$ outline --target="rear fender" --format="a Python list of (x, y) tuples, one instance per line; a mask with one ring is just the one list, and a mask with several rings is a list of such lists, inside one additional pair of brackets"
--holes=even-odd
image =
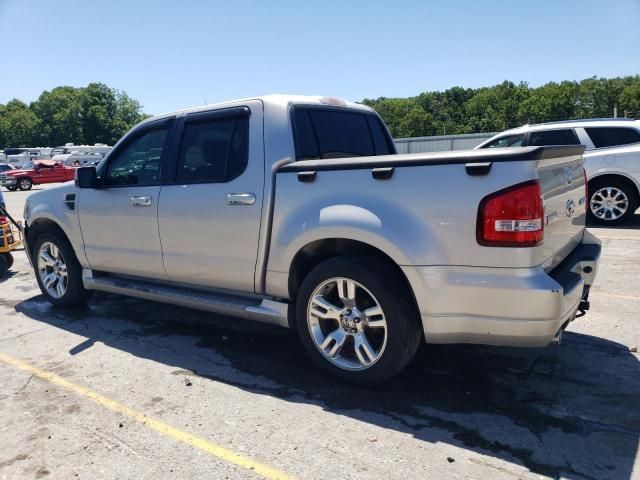
[(288, 272), (296, 254), (307, 245), (315, 241), (325, 239), (347, 239), (362, 242), (380, 250), (390, 257), (397, 265), (412, 265), (420, 258), (424, 258), (425, 249), (431, 250), (434, 258), (442, 258), (443, 252), (437, 251), (441, 248), (438, 242), (435, 233), (423, 218), (417, 218), (406, 210), (402, 210), (380, 198), (367, 198), (366, 206), (361, 202), (357, 206), (352, 196), (349, 203), (340, 201), (337, 197), (331, 204), (323, 203), (315, 205), (307, 205), (284, 216), (283, 222), (275, 221), (268, 270), (280, 272)]

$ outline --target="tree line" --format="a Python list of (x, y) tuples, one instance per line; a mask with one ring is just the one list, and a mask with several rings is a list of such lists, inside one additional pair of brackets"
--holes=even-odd
[[(494, 86), (475, 89), (456, 87), (443, 91), (428, 91), (413, 97), (366, 99), (361, 102), (375, 108), (389, 126), (394, 137), (407, 137), (500, 131), (528, 123), (584, 118), (612, 117), (616, 108), (619, 116), (640, 117), (640, 75), (607, 79), (594, 77), (580, 81), (551, 82), (536, 88), (522, 82), (518, 84), (508, 81)], [(101, 83), (91, 83), (85, 87), (78, 88), (63, 86), (42, 93), (38, 99), (28, 105), (16, 98), (0, 106), (0, 148), (15, 146), (55, 146), (70, 142), (77, 144), (105, 143), (112, 145), (132, 126), (148, 116), (143, 111), (140, 103), (126, 94)]]
[(101, 83), (91, 83), (84, 87), (78, 88), (67, 86), (56, 87), (50, 91), (45, 91), (29, 105), (15, 98), (6, 104), (0, 104), (0, 148), (27, 146), (58, 146), (70, 142), (77, 144), (87, 144), (104, 143), (112, 145), (131, 127), (148, 116), (142, 112), (142, 106), (138, 101), (128, 96), (125, 92), (116, 90)]
[(454, 87), (444, 91), (431, 91), (422, 93), (414, 97), (366, 99), (362, 101), (376, 110), (389, 126), (394, 137), (408, 137), (485, 132), (496, 132), (526, 124), (582, 118), (606, 118), (614, 116), (614, 107), (620, 117), (640, 118), (640, 75), (607, 79), (594, 77), (580, 81), (551, 82), (533, 89), (526, 82), (517, 84), (507, 81), (495, 86), (474, 89)]

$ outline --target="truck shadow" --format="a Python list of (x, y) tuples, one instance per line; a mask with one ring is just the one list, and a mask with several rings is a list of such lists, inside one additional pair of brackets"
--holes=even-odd
[(316, 370), (290, 332), (259, 324), (156, 303), (98, 293), (90, 306), (80, 311), (63, 311), (50, 306), (42, 297), (34, 297), (15, 306), (17, 311), (36, 320), (87, 338), (69, 350), (69, 355), (80, 355), (97, 341), (133, 355), (176, 367), (175, 374), (195, 375), (217, 382), (223, 382), (254, 393), (272, 396), (288, 402), (316, 404), (326, 411), (409, 434), (422, 441), (432, 443), (443, 442), (526, 467), (532, 473), (556, 478), (631, 479), (640, 433), (640, 364), (625, 346), (600, 338), (568, 332), (562, 346), (543, 349), (517, 349), (474, 346), (429, 346), (422, 349), (415, 360), (402, 374), (380, 387), (359, 388), (339, 383)]

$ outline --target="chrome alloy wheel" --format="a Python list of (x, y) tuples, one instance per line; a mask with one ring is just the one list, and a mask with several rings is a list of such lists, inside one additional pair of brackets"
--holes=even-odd
[(629, 207), (629, 200), (625, 192), (618, 188), (614, 187), (604, 187), (599, 189), (591, 196), (590, 205), (591, 210), (594, 216), (605, 221), (611, 221), (616, 220), (624, 215)]
[(42, 284), (46, 291), (52, 298), (59, 299), (64, 296), (67, 289), (68, 284), (67, 267), (59, 248), (51, 242), (44, 242), (41, 246), (38, 253), (37, 260), (38, 273)]
[(363, 285), (351, 279), (340, 277), (327, 279), (317, 287), (311, 295), (307, 309), (307, 324), (314, 344), (326, 359), (341, 369), (354, 371), (367, 369), (377, 362), (384, 352), (387, 341), (387, 322), (379, 301)]

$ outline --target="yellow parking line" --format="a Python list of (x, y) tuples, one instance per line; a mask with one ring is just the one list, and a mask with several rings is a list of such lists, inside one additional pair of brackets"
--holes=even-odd
[(640, 300), (640, 296), (622, 295), (597, 292), (590, 291), (590, 295), (592, 295), (610, 297), (623, 299), (632, 300)]
[(198, 449), (225, 461), (252, 471), (268, 479), (288, 479), (293, 478), (279, 470), (240, 454), (214, 443), (178, 429), (117, 402), (87, 388), (71, 382), (53, 373), (40, 369), (21, 360), (0, 352), (0, 362), (32, 374), (32, 375), (80, 396), (90, 399), (99, 405), (112, 411), (130, 418), (160, 433)]

